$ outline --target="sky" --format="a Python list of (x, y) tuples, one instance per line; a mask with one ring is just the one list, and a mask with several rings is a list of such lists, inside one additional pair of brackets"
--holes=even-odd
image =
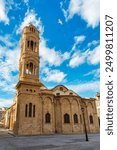
[(40, 54), (40, 79), (43, 84), (50, 89), (59, 84), (64, 85), (68, 88), (73, 90), (82, 97), (95, 97), (96, 93), (100, 91), (100, 47), (100, 7), (99, 0), (9, 0), (0, 0), (0, 107), (8, 107), (11, 105), (16, 92), (15, 87), (18, 81), (19, 75), (19, 68), (20, 46), (20, 41), (22, 30), (25, 26), (28, 26), (30, 22), (40, 31), (40, 44), (39, 48)]

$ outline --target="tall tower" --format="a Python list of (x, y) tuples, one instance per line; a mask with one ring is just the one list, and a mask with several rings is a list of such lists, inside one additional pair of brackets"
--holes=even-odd
[(21, 53), (19, 63), (19, 72), (20, 72), (19, 76), (19, 80), (22, 81), (26, 81), (35, 83), (39, 82), (39, 32), (30, 22), (30, 25), (25, 27), (23, 30), (22, 34), (21, 43)]
[(41, 113), (39, 116), (39, 112), (41, 108), (41, 100), (39, 97), (39, 95), (40, 87), (45, 86), (40, 82), (39, 77), (39, 31), (31, 24), (28, 26), (27, 26), (23, 29), (21, 41), (21, 51), (19, 63), (19, 81), (16, 86), (17, 94), (17, 107), (16, 120), (14, 128), (14, 133), (17, 134), (21, 135), (25, 134), (29, 135), (34, 134), (40, 134), (41, 132), (41, 117), (42, 119)]

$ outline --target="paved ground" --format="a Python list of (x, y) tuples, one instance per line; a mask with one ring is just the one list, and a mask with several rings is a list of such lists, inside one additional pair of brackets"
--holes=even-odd
[(89, 140), (87, 143), (85, 140), (85, 136), (83, 135), (62, 135), (58, 134), (54, 135), (50, 135), (32, 136), (23, 136), (17, 137), (19, 136), (12, 136), (14, 135), (7, 133), (9, 132), (8, 130), (0, 129), (0, 150), (99, 150), (100, 148), (100, 141), (99, 134), (90, 134), (89, 136)]

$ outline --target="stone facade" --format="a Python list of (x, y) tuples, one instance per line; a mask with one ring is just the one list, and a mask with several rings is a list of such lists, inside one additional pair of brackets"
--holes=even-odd
[(97, 112), (99, 123), (100, 125), (100, 93), (97, 93), (96, 96), (96, 102)]
[(83, 118), (82, 107), (84, 109), (85, 119), (87, 131), (90, 133), (94, 133), (99, 132), (98, 117), (96, 108), (95, 99), (90, 98), (90, 99), (81, 98), (80, 96), (73, 91), (62, 85), (59, 85), (50, 90), (40, 81), (39, 74), (39, 62), (40, 64), (39, 55), (39, 33), (37, 29), (31, 24), (24, 28), (23, 31), (21, 41), (21, 52), (19, 64), (19, 81), (16, 86), (16, 96), (14, 100), (14, 104), (6, 111), (6, 116), (5, 127), (9, 127), (15, 134), (20, 135), (32, 135), (43, 134), (66, 133), (64, 134), (73, 133), (84, 133), (84, 122)]

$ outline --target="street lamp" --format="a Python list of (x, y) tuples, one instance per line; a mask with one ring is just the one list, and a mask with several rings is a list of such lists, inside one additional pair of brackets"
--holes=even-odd
[(86, 125), (85, 120), (84, 112), (84, 108), (83, 107), (81, 108), (83, 116), (84, 128), (85, 133), (86, 141), (88, 141), (88, 137)]

